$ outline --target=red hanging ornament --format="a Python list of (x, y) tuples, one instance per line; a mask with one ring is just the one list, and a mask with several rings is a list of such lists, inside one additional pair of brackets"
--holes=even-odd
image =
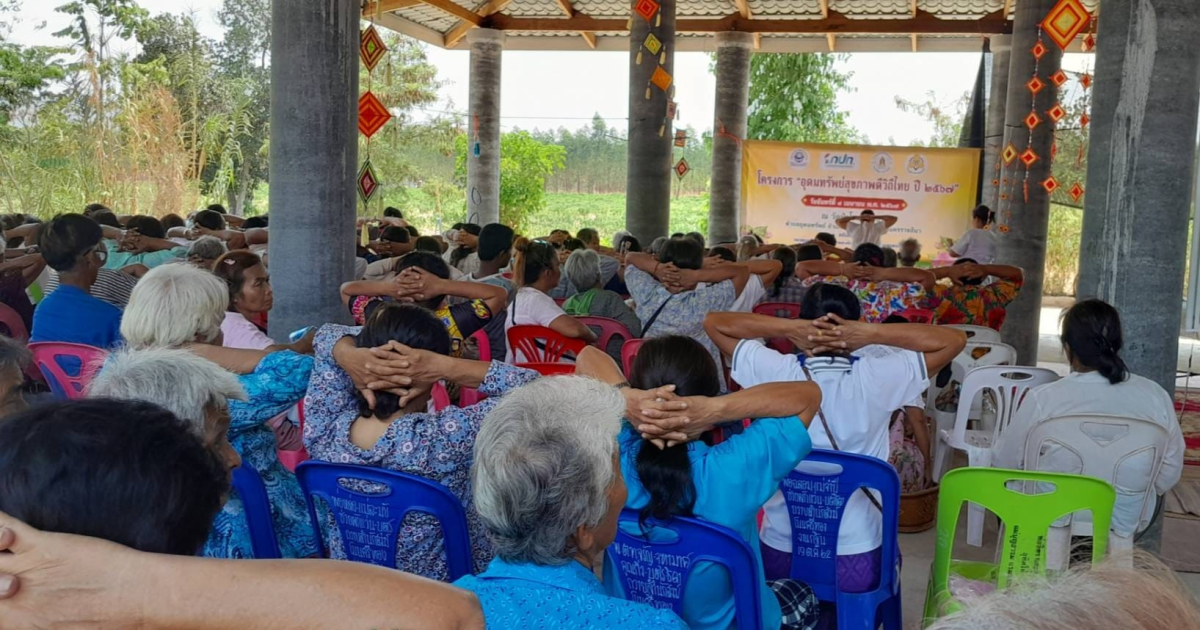
[(1076, 183), (1070, 188), (1069, 193), (1073, 201), (1077, 203), (1084, 194), (1086, 190), (1078, 183)]
[(1081, 115), (1080, 122), (1082, 128), (1086, 128), (1090, 122), (1090, 118), (1086, 112)]
[(1042, 119), (1036, 113), (1032, 111), (1025, 117), (1024, 122), (1028, 129), (1031, 131), (1039, 125)]
[(1085, 90), (1090, 89), (1093, 82), (1092, 76), (1087, 73), (1083, 73), (1080, 78), (1080, 82), (1082, 86)]
[(1049, 49), (1045, 47), (1040, 38), (1032, 48), (1031, 47), (1031, 52), (1036, 60), (1040, 60), (1043, 56), (1049, 52)]
[(1027, 84), (1027, 89), (1035, 96), (1043, 90), (1046, 84), (1038, 77), (1034, 75)]
[(1046, 190), (1048, 194), (1054, 193), (1060, 186), (1058, 180), (1052, 175), (1041, 183), (1042, 187)]
[(1037, 153), (1030, 147), (1020, 154), (1020, 161), (1028, 168), (1030, 167), (1040, 159)]
[(1056, 103), (1047, 113), (1053, 122), (1057, 123), (1061, 120), (1066, 117), (1067, 113), (1061, 104)]
[(1057, 87), (1060, 88), (1067, 83), (1069, 79), (1067, 74), (1061, 69), (1056, 72), (1050, 77), (1051, 82)]
[(1091, 52), (1095, 49), (1096, 45), (1096, 40), (1093, 34), (1089, 33), (1089, 34), (1085, 36), (1082, 42), (1082, 52)]
[(1042, 28), (1059, 47), (1065, 51), (1069, 45), (1087, 26), (1091, 19), (1091, 16), (1079, 0), (1060, 0), (1051, 10), (1041, 24)]

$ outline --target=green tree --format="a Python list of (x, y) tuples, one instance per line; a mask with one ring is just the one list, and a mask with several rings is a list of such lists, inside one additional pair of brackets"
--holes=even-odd
[(25, 47), (12, 43), (9, 39), (19, 20), (17, 14), (19, 7), (18, 0), (0, 0), (0, 133), (4, 133), (15, 111), (21, 108), (34, 110), (50, 96), (53, 84), (65, 78), (67, 71), (57, 57), (66, 50), (60, 48), (39, 46)]
[(860, 141), (861, 135), (848, 123), (846, 113), (838, 107), (837, 94), (848, 89), (851, 74), (839, 71), (835, 65), (846, 56), (826, 53), (781, 54), (760, 54), (752, 55), (751, 62), (748, 107), (748, 139), (799, 142), (851, 143)]
[[(525, 227), (530, 216), (544, 209), (546, 204), (545, 195), (546, 181), (555, 172), (565, 167), (566, 152), (563, 147), (538, 141), (527, 131), (515, 131), (502, 134), (500, 146), (500, 205), (501, 219), (518, 231)], [(461, 134), (455, 140), (456, 158), (456, 173), (459, 181), (465, 181), (468, 156), (468, 139), (466, 134)]]
[(965, 92), (950, 105), (939, 103), (937, 96), (932, 90), (926, 93), (926, 100), (922, 102), (909, 101), (899, 96), (895, 96), (895, 105), (903, 112), (917, 114), (934, 125), (934, 135), (927, 141), (916, 140), (912, 143), (916, 146), (939, 147), (958, 147), (960, 137), (967, 110), (970, 105), (971, 93)]

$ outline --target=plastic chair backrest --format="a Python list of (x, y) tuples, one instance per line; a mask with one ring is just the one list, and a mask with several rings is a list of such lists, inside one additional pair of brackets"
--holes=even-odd
[(507, 338), (513, 357), (529, 362), (537, 362), (550, 363), (558, 362), (568, 353), (578, 354), (588, 344), (580, 339), (568, 338), (549, 328), (538, 326), (519, 325), (510, 327), (507, 331)]
[[(316, 532), (321, 557), (328, 557), (326, 523), (319, 519), (314, 498), (321, 498), (337, 526), (346, 559), (395, 569), (398, 550), (398, 535), (405, 517), (411, 512), (427, 513), (437, 518), (442, 531), (450, 582), (472, 572), (473, 562), (464, 506), (451, 491), (437, 482), (401, 472), (372, 467), (309, 461), (297, 467), (296, 475), (306, 500), (311, 521)], [(368, 493), (348, 488), (341, 480), (367, 482), (387, 487), (381, 493)]]
[(610, 342), (616, 337), (620, 337), (622, 344), (633, 338), (631, 331), (623, 324), (615, 319), (592, 316), (579, 316), (575, 318), (591, 329), (599, 328), (598, 340), (594, 344), (597, 348), (607, 351)]
[(20, 315), (12, 308), (4, 304), (0, 304), (0, 323), (7, 327), (10, 333), (10, 338), (24, 343), (28, 341), (29, 337), (28, 329)]
[[(837, 579), (837, 551), (839, 532), (846, 502), (863, 487), (877, 490), (882, 508), (882, 565), (879, 587), (872, 592), (879, 595), (862, 603), (868, 609), (856, 612), (874, 621), (878, 604), (898, 593), (895, 572), (891, 570), (898, 556), (897, 540), (900, 496), (900, 482), (895, 469), (886, 461), (863, 455), (815, 448), (779, 485), (789, 512), (792, 534), (792, 559), (790, 577), (807, 583), (821, 601), (836, 602), (839, 598)], [(855, 594), (865, 599), (866, 594)]]
[(996, 440), (1007, 427), (1030, 389), (1059, 380), (1059, 376), (1054, 371), (1044, 368), (1002, 365), (992, 365), (973, 368), (967, 372), (962, 384), (952, 435), (952, 439), (960, 444), (964, 442), (974, 400), (984, 392), (990, 392), (996, 405), (996, 417), (990, 444), (996, 444)]
[(786, 302), (763, 302), (754, 307), (753, 312), (758, 314), (791, 319), (799, 319), (801, 308), (799, 304)]
[(1082, 463), (1082, 475), (1103, 480), (1116, 487), (1118, 471), (1122, 463), (1134, 457), (1149, 452), (1155, 457), (1144, 487), (1129, 487), (1129, 479), (1124, 479), (1123, 488), (1130, 493), (1141, 492), (1142, 502), (1138, 513), (1144, 515), (1148, 506), (1155, 505), (1149, 500), (1155, 495), (1155, 482), (1159, 473), (1168, 441), (1168, 434), (1164, 428), (1148, 420), (1096, 414), (1082, 414), (1052, 418), (1038, 423), (1028, 434), (1025, 446), (1025, 466), (1031, 470), (1039, 470), (1043, 446), (1049, 441), (1076, 455)]
[(622, 366), (626, 377), (630, 377), (633, 364), (640, 349), (645, 340), (643, 339), (630, 339), (624, 343), (621, 354), (622, 358)]
[(524, 368), (534, 370), (545, 376), (562, 375), (567, 375), (574, 374), (576, 370), (575, 364), (555, 363), (517, 363), (516, 367)]
[(568, 298), (553, 298), (554, 302), (560, 307), (566, 302)]
[(479, 353), (479, 360), (484, 361), (490, 361), (492, 357), (490, 340), (485, 329), (480, 329), (470, 336), (476, 341), (476, 343)]
[(256, 470), (244, 463), (232, 471), (232, 487), (242, 501), (244, 514), (249, 527), (251, 545), (255, 559), (280, 559), (281, 555), (274, 529), (271, 511), (271, 505), (264, 483)]
[(1000, 332), (991, 328), (983, 326), (967, 325), (956, 324), (947, 326), (965, 332), (968, 338), (968, 342), (979, 342), (1000, 343), (1002, 340)]
[(933, 324), (936, 316), (935, 312), (927, 309), (910, 308), (898, 313), (910, 323), (929, 324)]
[[(991, 468), (957, 468), (942, 477), (938, 502), (936, 547), (931, 579), (932, 593), (947, 592), (951, 555), (956, 529), (963, 502), (977, 503), (997, 515), (1007, 528), (1000, 540), (998, 554), (997, 588), (1003, 590), (1013, 578), (1029, 574), (1045, 575), (1046, 566), (1046, 541), (1051, 524), (1062, 516), (1081, 510), (1090, 510), (1096, 527), (1105, 530), (1109, 527), (1115, 496), (1113, 488), (1104, 481), (1085, 476)], [(1019, 490), (1006, 487), (1009, 482), (1033, 482), (1053, 485), (1053, 490), (1040, 494), (1024, 494)], [(1093, 563), (1101, 563), (1107, 550), (1107, 538), (1098, 536), (1093, 543)]]
[(440, 411), (452, 405), (448, 390), (440, 380), (431, 387), (431, 399), (434, 411)]
[[(678, 615), (682, 613), (682, 600), (693, 567), (700, 562), (711, 562), (721, 565), (729, 572), (735, 596), (735, 619), (740, 630), (762, 629), (761, 589), (765, 587), (755, 571), (755, 557), (747, 542), (730, 529), (694, 518), (676, 517), (668, 521), (651, 518), (646, 520), (648, 526), (669, 530), (674, 536), (664, 536), (662, 543), (628, 533), (620, 526), (614, 541), (606, 551), (606, 562), (619, 581), (626, 599), (673, 611)], [(640, 532), (638, 511), (625, 509), (621, 513), (619, 523)]]
[[(101, 367), (108, 353), (102, 349), (86, 345), (60, 342), (42, 342), (28, 345), (34, 362), (44, 375), (53, 393), (60, 398), (73, 399), (83, 398), (92, 379)], [(67, 374), (59, 360), (66, 357), (74, 358), (80, 365), (79, 373), (74, 376)]]

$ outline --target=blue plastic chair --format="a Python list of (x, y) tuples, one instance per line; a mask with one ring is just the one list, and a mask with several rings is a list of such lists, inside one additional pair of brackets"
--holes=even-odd
[[(881, 620), (886, 629), (901, 630), (902, 622), (897, 538), (900, 492), (899, 477), (889, 462), (866, 456), (829, 450), (814, 449), (801, 465), (806, 471), (794, 470), (781, 482), (781, 489), (790, 515), (793, 547), (790, 577), (807, 583), (821, 601), (836, 604), (838, 630), (875, 629)], [(847, 501), (864, 486), (879, 491), (882, 507), (882, 557), (880, 582), (875, 590), (862, 593), (844, 593), (837, 586), (837, 552), (838, 534)]]
[[(699, 562), (711, 562), (723, 565), (730, 574), (735, 596), (735, 617), (739, 630), (757, 630), (763, 628), (761, 590), (765, 586), (757, 576), (754, 554), (745, 540), (733, 530), (694, 518), (676, 517), (669, 521), (647, 518), (647, 526), (669, 530), (675, 534), (673, 541), (651, 541), (645, 537), (631, 535), (619, 527), (615, 541), (607, 548), (605, 562), (620, 582), (626, 599), (647, 604), (662, 609), (669, 609), (682, 616), (682, 600), (693, 566)], [(620, 515), (620, 524), (630, 524), (640, 532), (639, 511), (626, 509)], [(631, 581), (627, 569), (637, 573), (636, 581)], [(664, 556), (679, 559), (674, 562), (662, 562)]]
[(244, 463), (232, 471), (232, 483), (234, 490), (242, 502), (245, 515), (249, 526), (252, 549), (255, 559), (280, 559), (281, 555), (274, 529), (270, 501), (263, 482), (258, 472)]
[[(398, 533), (405, 518), (411, 512), (427, 513), (437, 518), (441, 526), (450, 582), (473, 572), (473, 560), (464, 507), (456, 496), (446, 487), (436, 482), (409, 474), (373, 467), (307, 461), (297, 467), (296, 474), (305, 498), (322, 557), (329, 557), (325, 536), (326, 524), (318, 518), (314, 497), (321, 498), (336, 523), (347, 559), (395, 569), (398, 550)], [(339, 480), (362, 481), (387, 487), (377, 494), (362, 492), (345, 487)]]

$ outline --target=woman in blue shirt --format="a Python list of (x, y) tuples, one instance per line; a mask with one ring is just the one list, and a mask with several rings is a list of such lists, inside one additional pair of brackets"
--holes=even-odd
[[(77, 214), (64, 214), (53, 219), (40, 230), (38, 241), (47, 264), (59, 273), (60, 287), (44, 299), (34, 311), (31, 342), (64, 342), (81, 344), (106, 349), (116, 346), (122, 339), (119, 331), (122, 315), (121, 310), (90, 295), (90, 290), (108, 257), (108, 252), (102, 242), (102, 227), (91, 219)], [(77, 361), (75, 368), (64, 363), (64, 367), (71, 375), (78, 372)]]
[[(821, 394), (815, 383), (791, 383), (784, 387), (757, 387), (719, 398), (720, 376), (706, 349), (693, 339), (678, 335), (648, 340), (641, 348), (633, 366), (630, 382), (634, 389), (649, 390), (674, 384), (676, 394), (689, 403), (689, 418), (708, 417), (708, 422), (758, 417), (741, 432), (732, 432), (716, 446), (701, 440), (661, 447), (647, 442), (632, 425), (625, 423), (620, 436), (622, 470), (629, 486), (626, 507), (641, 511), (642, 517), (666, 519), (676, 515), (699, 518), (737, 531), (754, 551), (757, 578), (764, 581), (756, 521), (758, 510), (777, 491), (781, 481), (812, 450), (807, 427), (820, 406)], [(693, 629), (722, 629), (735, 626), (732, 584), (726, 570), (712, 563), (700, 563), (693, 569), (683, 596), (682, 618)], [(792, 580), (767, 581), (762, 596), (764, 628), (807, 629), (815, 627), (819, 614), (817, 599), (808, 585)], [(616, 579), (605, 579), (611, 589), (617, 585)]]

